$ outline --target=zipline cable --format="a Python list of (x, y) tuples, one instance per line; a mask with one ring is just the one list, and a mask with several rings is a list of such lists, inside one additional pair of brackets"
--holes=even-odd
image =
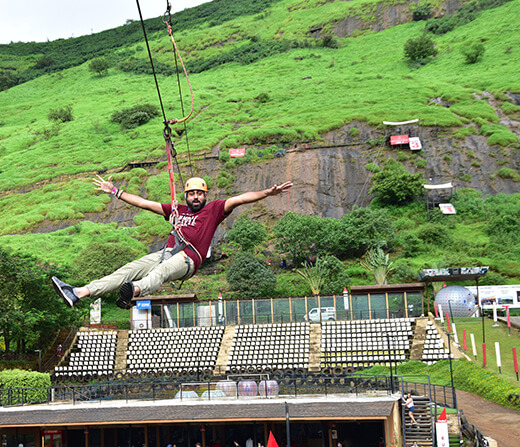
[[(173, 157), (175, 160), (181, 183), (184, 184), (176, 155), (176, 151), (171, 136), (171, 129), (168, 124), (184, 123), (185, 128), (185, 132), (187, 132), (185, 123), (192, 114), (194, 109), (194, 97), (193, 93), (187, 72), (174, 39), (171, 25), (164, 20), (165, 15), (167, 14), (171, 22), (170, 5), (167, 0), (167, 11), (163, 17), (163, 22), (167, 25), (169, 34), (172, 41), (175, 53), (181, 62), (190, 90), (192, 101), (191, 112), (187, 115), (180, 119), (167, 120), (166, 116), (152, 57), (141, 10), (139, 0), (136, 0), (138, 11), (147, 49), (162, 112), (164, 125), (163, 134), (166, 144), (166, 150), (168, 162), (168, 169), (170, 180), (171, 212), (170, 217), (170, 222), (173, 228), (172, 232), (179, 240), (189, 246), (189, 244), (182, 233), (179, 219), (178, 202), (176, 198), (175, 183), (173, 168)], [(176, 59), (175, 59), (181, 106), (183, 115), (184, 111), (180, 86), (179, 72)], [(191, 247), (202, 261), (202, 257), (195, 248), (190, 245), (190, 249)], [(189, 163), (191, 168), (191, 157)]]

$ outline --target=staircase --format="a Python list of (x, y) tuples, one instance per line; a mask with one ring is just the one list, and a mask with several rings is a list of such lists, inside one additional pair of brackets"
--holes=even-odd
[(224, 375), (226, 371), (226, 368), (231, 347), (235, 332), (235, 326), (226, 326), (222, 339), (214, 370), (214, 375)]
[[(54, 369), (66, 355), (70, 349), (74, 340), (75, 333), (77, 332), (76, 329), (68, 329), (62, 328), (55, 339), (52, 344), (47, 350), (45, 354), (42, 359), (42, 371), (50, 371)], [(60, 343), (62, 346), (62, 356), (58, 358), (57, 353), (57, 348)]]
[(312, 323), (314, 324), (310, 324), (310, 338), (309, 361), (309, 372), (316, 373), (321, 370), (321, 324)]
[(412, 424), (407, 407), (403, 403), (402, 407), (404, 431), (404, 445), (412, 445), (415, 440), (420, 447), (434, 447), (433, 440), (433, 431), (431, 409), (431, 402), (428, 396), (413, 396), (414, 403), (415, 407), (414, 414), (417, 424)]
[(117, 336), (117, 340), (115, 358), (115, 363), (114, 367), (115, 371), (127, 372), (126, 371), (127, 355), (129, 335), (129, 330), (119, 330)]

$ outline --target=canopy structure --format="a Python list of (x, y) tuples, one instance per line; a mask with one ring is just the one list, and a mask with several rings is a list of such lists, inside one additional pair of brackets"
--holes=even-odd
[(411, 120), (398, 122), (384, 121), (383, 122), (384, 125), (393, 126), (399, 126), (403, 125), (419, 123), (420, 120), (418, 119), (413, 119)]
[(442, 184), (430, 185), (427, 184), (423, 185), (426, 191), (425, 199), (428, 216), (429, 221), (430, 219), (430, 210), (438, 206), (443, 214), (456, 214), (455, 207), (449, 202), (454, 192), (454, 185), (450, 182)]

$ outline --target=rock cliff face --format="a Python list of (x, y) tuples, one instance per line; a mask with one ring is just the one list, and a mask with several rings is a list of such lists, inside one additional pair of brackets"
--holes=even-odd
[[(381, 144), (373, 146), (362, 142), (384, 138), (384, 131), (366, 126), (361, 123), (352, 123), (343, 128), (323, 136), (323, 141), (309, 147), (297, 146), (289, 149), (284, 157), (260, 163), (243, 165), (236, 169), (233, 193), (266, 188), (290, 179), (295, 185), (286, 196), (274, 198), (249, 206), (251, 215), (260, 218), (278, 218), (288, 211), (337, 218), (349, 212), (354, 205), (367, 206), (373, 197), (369, 194), (372, 174), (364, 168), (369, 161), (382, 167), (385, 159), (391, 157), (400, 160), (411, 173), (423, 173), (426, 183), (433, 184), (452, 182), (456, 188), (474, 188), (486, 194), (519, 192), (519, 184), (510, 179), (505, 179), (495, 175), (504, 166), (520, 169), (520, 155), (517, 151), (497, 146), (489, 147), (486, 137), (474, 135), (462, 140), (453, 138), (446, 129), (412, 128), (413, 132), (421, 138), (423, 149), (418, 155), (407, 149), (391, 149), (386, 145)], [(200, 166), (199, 174), (216, 176), (222, 166), (217, 160), (208, 160)], [(427, 165), (423, 168), (416, 167), (418, 159), (424, 159)], [(355, 138), (349, 132), (353, 126), (360, 132)], [(214, 191), (215, 196), (226, 197), (224, 191)]]

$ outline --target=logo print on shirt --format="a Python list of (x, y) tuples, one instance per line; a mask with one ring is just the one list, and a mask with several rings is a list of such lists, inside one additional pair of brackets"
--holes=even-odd
[(179, 215), (179, 222), (181, 226), (195, 226), (196, 222), (198, 216), (181, 215), (180, 217)]

